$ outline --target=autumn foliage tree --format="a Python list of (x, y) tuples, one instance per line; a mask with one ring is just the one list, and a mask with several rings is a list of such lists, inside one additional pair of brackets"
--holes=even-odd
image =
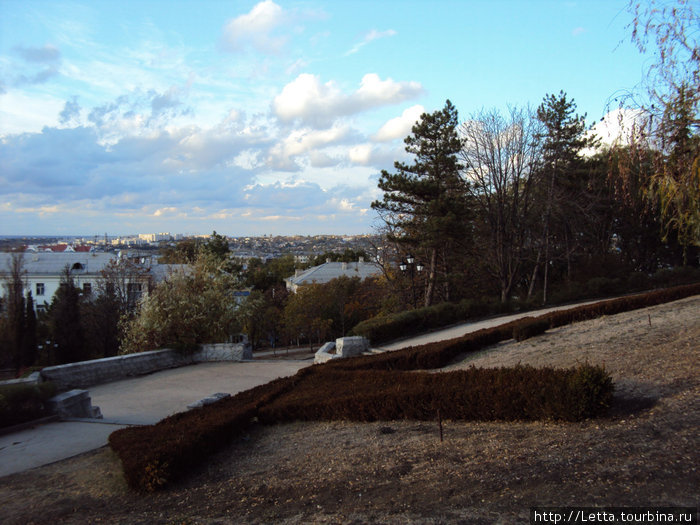
[(197, 348), (199, 344), (224, 342), (231, 336), (240, 332), (238, 308), (233, 292), (236, 288), (237, 282), (236, 277), (229, 274), (223, 269), (224, 263), (217, 258), (200, 254), (190, 270), (173, 273), (170, 277), (156, 286), (142, 302), (137, 314), (132, 319), (125, 321), (121, 353), (132, 353), (150, 350), (168, 346), (184, 351), (191, 351)]

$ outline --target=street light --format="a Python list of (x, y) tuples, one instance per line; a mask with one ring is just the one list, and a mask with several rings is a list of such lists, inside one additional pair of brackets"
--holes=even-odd
[(409, 253), (406, 257), (406, 259), (400, 263), (399, 267), (402, 272), (405, 272), (410, 269), (411, 284), (413, 304), (413, 308), (416, 309), (416, 299), (414, 278), (415, 276), (415, 272), (421, 272), (424, 268), (421, 262), (416, 262), (415, 258)]

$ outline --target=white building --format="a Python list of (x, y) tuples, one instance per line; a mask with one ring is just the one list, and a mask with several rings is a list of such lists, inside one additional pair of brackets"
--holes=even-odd
[(299, 287), (309, 284), (324, 284), (342, 276), (351, 277), (358, 277), (363, 280), (369, 277), (375, 277), (382, 274), (382, 268), (376, 263), (368, 262), (361, 259), (357, 262), (332, 262), (328, 261), (321, 265), (312, 267), (306, 270), (297, 270), (294, 276), (285, 279), (287, 289), (295, 293)]
[[(23, 265), (25, 285), (25, 294), (31, 289), (37, 311), (47, 308), (59, 287), (63, 272), (68, 267), (75, 284), (85, 294), (91, 294), (97, 290), (97, 286), (102, 276), (102, 272), (112, 261), (117, 260), (120, 255), (112, 253), (87, 253), (69, 252), (55, 253), (41, 252), (37, 253), (25, 252), (23, 256)], [(183, 265), (162, 265), (150, 258), (137, 258), (138, 264), (143, 270), (143, 277), (136, 282), (127, 283), (127, 291), (131, 299), (135, 302), (147, 291), (149, 283), (156, 283), (167, 278), (171, 272), (182, 269)], [(0, 277), (8, 276), (12, 262), (13, 253), (0, 253)], [(4, 294), (3, 288), (0, 294)]]

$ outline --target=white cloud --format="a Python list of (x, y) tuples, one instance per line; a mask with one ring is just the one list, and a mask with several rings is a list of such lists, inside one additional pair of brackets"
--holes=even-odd
[(224, 48), (229, 51), (242, 51), (249, 47), (264, 53), (278, 53), (287, 41), (286, 37), (275, 33), (275, 30), (282, 26), (285, 21), (285, 12), (280, 6), (270, 0), (264, 0), (254, 6), (249, 13), (242, 15), (228, 21), (224, 27), (221, 42)]
[(39, 132), (45, 126), (57, 125), (59, 115), (65, 106), (65, 101), (49, 95), (39, 94), (30, 94), (14, 90), (0, 95), (0, 136), (28, 132)]
[(329, 125), (339, 117), (356, 114), (379, 106), (395, 104), (420, 95), (424, 90), (419, 82), (397, 82), (390, 78), (382, 81), (377, 74), (371, 73), (363, 77), (360, 86), (354, 93), (344, 95), (333, 81), (322, 84), (318, 76), (309, 74), (302, 74), (282, 89), (281, 93), (274, 98), (272, 105), (274, 113), (284, 122), (291, 122), (297, 119), (315, 127), (324, 127)]
[[(629, 144), (632, 136), (641, 132), (646, 129), (647, 121), (645, 114), (642, 110), (637, 110), (618, 108), (607, 113), (600, 121), (596, 123), (588, 133), (591, 136), (597, 137), (600, 141), (600, 146), (609, 146), (615, 144)], [(595, 153), (595, 150), (587, 150), (581, 153), (585, 155)]]
[(287, 138), (282, 141), (283, 155), (293, 156), (308, 152), (308, 151), (339, 142), (348, 135), (349, 129), (347, 126), (337, 126), (324, 130), (313, 130), (306, 128), (293, 131)]
[(370, 163), (373, 147), (371, 144), (360, 144), (349, 149), (348, 156), (351, 162), (355, 164), (366, 165)]
[(390, 29), (389, 30), (383, 31), (372, 30), (366, 34), (361, 41), (353, 46), (349, 51), (345, 53), (345, 56), (348, 56), (358, 52), (361, 48), (375, 40), (382, 38), (395, 36), (398, 33), (394, 30)]
[(174, 207), (166, 207), (164, 208), (160, 208), (156, 210), (153, 214), (154, 217), (159, 217), (167, 215), (173, 215), (177, 213), (178, 209)]
[(413, 127), (425, 111), (424, 107), (420, 105), (415, 105), (404, 110), (401, 116), (392, 119), (386, 122), (372, 138), (377, 141), (382, 142), (390, 141), (396, 139), (403, 138), (409, 135)]

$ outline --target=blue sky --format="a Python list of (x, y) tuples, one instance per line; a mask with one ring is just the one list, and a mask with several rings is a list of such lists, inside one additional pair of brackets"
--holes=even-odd
[(369, 233), (376, 221), (369, 204), (380, 195), (376, 185), (380, 169), (391, 169), (395, 160), (406, 160), (403, 139), (421, 113), (439, 110), (449, 98), (464, 119), (483, 108), (538, 105), (546, 94), (564, 90), (592, 125), (606, 114), (614, 98), (640, 83), (647, 60), (629, 42), (627, 0), (538, 1), (534, 0), (443, 1), (284, 1), (60, 1), (0, 0), (0, 234), (209, 233), (213, 230), (227, 235)]

